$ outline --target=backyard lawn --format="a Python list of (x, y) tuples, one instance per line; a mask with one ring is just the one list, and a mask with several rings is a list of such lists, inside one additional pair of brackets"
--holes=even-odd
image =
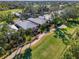
[[(59, 59), (59, 58), (66, 47), (66, 44), (65, 46), (61, 39), (58, 39), (53, 36), (53, 33), (52, 33), (48, 35), (46, 35), (45, 38), (44, 36), (42, 40), (44, 41), (40, 42), (39, 43), (41, 44), (36, 43), (38, 44), (33, 47), (32, 48), (31, 56), (32, 58), (30, 59)], [(25, 59), (29, 56), (26, 56), (22, 59)], [(26, 53), (25, 55), (27, 55)], [(36, 46), (36, 47), (35, 48), (35, 46)]]
[(65, 48), (66, 47), (63, 43), (61, 39), (54, 38), (53, 35), (54, 34), (52, 34), (47, 36), (43, 39), (46, 40), (39, 46), (35, 49), (33, 49), (32, 54), (32, 59), (60, 59), (58, 58), (62, 55), (61, 54)]
[[(62, 39), (61, 39), (54, 37), (55, 32), (50, 32), (44, 36), (40, 41), (35, 44), (36, 45), (31, 46), (31, 48), (26, 50), (26, 51), (23, 55), (23, 59), (29, 59), (27, 58), (32, 59), (61, 59), (61, 57), (63, 54), (63, 53), (67, 47), (68, 46), (63, 43)], [(67, 32), (68, 33), (72, 34), (73, 33), (77, 26), (76, 26), (73, 28), (68, 27), (66, 28)], [(27, 51), (28, 51), (28, 52), (27, 53)], [(30, 57), (32, 58), (29, 58)]]
[[(62, 39), (56, 38), (54, 37), (54, 33), (49, 33), (49, 34), (43, 37), (36, 45), (32, 46), (32, 51), (30, 52), (31, 56), (31, 58), (29, 59), (61, 59), (61, 57), (64, 51), (67, 47), (63, 42)], [(69, 28), (69, 27), (66, 29), (68, 33), (73, 33), (73, 32), (76, 27), (74, 28)], [(28, 57), (26, 55), (28, 54), (25, 54), (25, 57), (22, 59), (26, 59)]]

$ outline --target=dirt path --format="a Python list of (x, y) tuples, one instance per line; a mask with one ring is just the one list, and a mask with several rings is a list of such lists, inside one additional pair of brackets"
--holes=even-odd
[[(19, 48), (16, 50), (10, 55), (5, 58), (6, 59), (12, 59), (17, 55), (20, 53), (22, 53), (28, 48), (30, 47), (28, 46), (33, 46), (34, 45), (41, 40), (41, 38), (47, 34), (49, 33), (41, 33), (43, 34), (39, 34), (38, 39), (28, 44), (23, 46), (24, 47)], [(55, 29), (51, 29), (50, 32), (56, 31), (55, 30)]]
[(30, 48), (28, 47), (34, 45), (46, 34), (44, 33), (43, 33), (39, 35), (38, 39), (26, 45), (21, 48), (19, 48), (16, 50), (10, 55), (5, 58), (6, 59), (12, 59), (21, 52), (23, 52), (28, 48)]

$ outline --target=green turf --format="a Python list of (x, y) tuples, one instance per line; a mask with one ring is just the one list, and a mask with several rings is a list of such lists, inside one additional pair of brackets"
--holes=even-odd
[(21, 9), (14, 9), (10, 10), (0, 11), (1, 16), (2, 15), (5, 14), (9, 12), (21, 12), (23, 10)]
[(32, 59), (59, 59), (59, 58), (61, 55), (66, 46), (64, 44), (61, 39), (54, 38), (53, 35), (54, 34), (51, 34), (49, 35), (42, 39), (44, 39), (44, 43), (43, 41), (37, 48), (34, 49), (33, 47), (32, 54)]

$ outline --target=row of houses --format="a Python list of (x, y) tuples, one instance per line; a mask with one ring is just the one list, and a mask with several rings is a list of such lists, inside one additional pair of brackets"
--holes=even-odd
[(9, 26), (11, 29), (18, 30), (19, 28), (23, 28), (25, 30), (38, 28), (39, 25), (42, 25), (49, 21), (52, 21), (51, 16), (51, 14), (46, 14), (42, 16), (40, 16), (37, 18), (28, 18), (27, 20), (23, 20), (19, 19), (14, 21), (14, 24), (9, 24)]
[[(40, 16), (37, 18), (28, 18), (27, 20), (23, 20), (19, 19), (15, 21), (14, 20), (14, 24), (10, 24), (9, 27), (13, 29), (18, 30), (19, 28), (18, 27), (25, 29), (23, 30), (31, 29), (38, 28), (39, 25), (42, 25), (46, 23), (46, 22), (53, 21), (53, 18), (55, 18), (51, 16), (55, 14), (52, 12), (50, 13), (52, 14), (46, 14), (42, 16)], [(56, 13), (60, 14), (64, 11), (62, 10), (60, 10)], [(21, 15), (17, 13), (13, 13), (16, 14), (18, 16), (19, 16)]]

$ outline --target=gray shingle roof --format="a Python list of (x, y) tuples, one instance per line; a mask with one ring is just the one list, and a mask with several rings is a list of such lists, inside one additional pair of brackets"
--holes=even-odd
[(29, 21), (42, 25), (46, 23), (46, 20), (37, 18), (29, 18), (28, 21)]
[(37, 25), (29, 21), (23, 20), (24, 21), (19, 20), (14, 23), (26, 30), (32, 28), (36, 28), (37, 26)]

